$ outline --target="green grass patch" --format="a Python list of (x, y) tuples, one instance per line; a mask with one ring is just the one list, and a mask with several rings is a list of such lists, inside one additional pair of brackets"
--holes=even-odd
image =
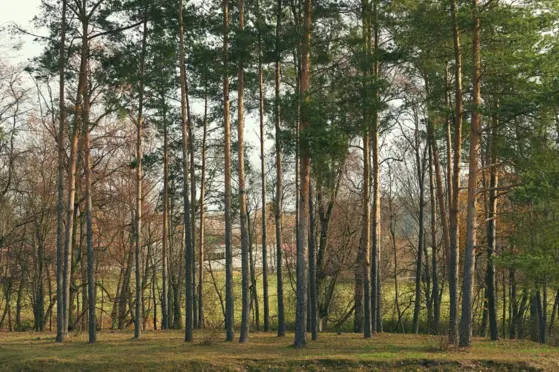
[[(145, 331), (141, 340), (133, 340), (131, 331), (98, 333), (98, 343), (93, 345), (87, 344), (87, 334), (73, 334), (62, 344), (55, 343), (53, 333), (0, 333), (0, 370), (59, 371), (73, 370), (94, 371), (166, 371), (183, 370), (206, 371), (249, 371), (272, 370), (280, 371), (313, 370), (447, 370), (451, 371), (466, 370), (559, 370), (559, 350), (553, 347), (540, 345), (527, 341), (506, 341), (492, 342), (482, 339), (475, 339), (472, 349), (460, 349), (440, 350), (440, 336), (391, 334), (387, 333), (375, 335), (372, 340), (365, 340), (361, 335), (325, 333), (319, 335), (319, 341), (309, 341), (309, 345), (302, 349), (292, 349), (293, 334), (278, 339), (273, 333), (251, 333), (249, 343), (241, 345), (237, 342), (226, 343), (223, 334), (212, 338), (212, 331), (196, 331), (194, 344), (184, 343), (182, 331)], [(214, 340), (207, 345), (204, 341), (209, 338)]]

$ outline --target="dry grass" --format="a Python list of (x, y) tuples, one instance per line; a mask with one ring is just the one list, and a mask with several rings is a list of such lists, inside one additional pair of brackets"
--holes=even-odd
[(375, 335), (372, 340), (365, 340), (358, 334), (320, 334), (317, 342), (311, 342), (305, 349), (295, 349), (290, 345), (294, 337), (290, 334), (284, 338), (277, 338), (273, 333), (251, 333), (249, 344), (225, 343), (222, 338), (208, 346), (200, 342), (208, 335), (204, 332), (195, 333), (196, 342), (189, 344), (183, 343), (183, 333), (179, 331), (146, 331), (141, 340), (132, 340), (132, 332), (102, 332), (98, 334), (98, 343), (94, 345), (87, 344), (85, 334), (72, 336), (62, 344), (55, 344), (54, 335), (47, 333), (0, 333), (0, 370), (39, 370), (43, 371), (84, 370), (93, 371), (156, 370), (160, 371), (183, 370), (213, 371), (220, 370), (242, 371), (273, 370), (360, 370), (502, 370), (559, 370), (559, 349), (526, 341), (501, 341), (494, 343), (476, 338), (473, 348), (467, 350), (459, 349), (440, 350), (440, 337), (392, 334)]

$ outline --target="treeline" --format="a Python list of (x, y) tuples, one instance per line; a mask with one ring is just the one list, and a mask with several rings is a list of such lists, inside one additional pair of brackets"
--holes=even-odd
[[(297, 348), (318, 337), (321, 331), (350, 329), (367, 339), (382, 331), (447, 334), (452, 345), (471, 346), (473, 336), (524, 338), (550, 343), (559, 307), (559, 110), (558, 5), (544, 0), (504, 1), (250, 0), (173, 2), (154, 0), (44, 1), (34, 23), (43, 34), (34, 36), (44, 52), (23, 67), (5, 59), (0, 66), (0, 273), (2, 289), (0, 328), (23, 331), (31, 318), (34, 331), (56, 328), (59, 343), (73, 330), (88, 330), (90, 342), (95, 342), (98, 328), (133, 329), (137, 339), (145, 329), (185, 328), (185, 341), (192, 342), (194, 328), (225, 329), (226, 339), (248, 342), (250, 330), (276, 331), (279, 337), (293, 329)], [(31, 34), (23, 25), (12, 25), (12, 34)], [(240, 260), (240, 275), (233, 262)]]

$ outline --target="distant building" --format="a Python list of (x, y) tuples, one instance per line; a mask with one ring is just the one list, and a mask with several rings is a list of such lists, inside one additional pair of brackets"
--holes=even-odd
[[(217, 245), (206, 245), (206, 251), (204, 255), (204, 264), (205, 268), (220, 271), (225, 269), (225, 244), (219, 244)], [(295, 259), (296, 246), (291, 243), (282, 243), (283, 260), (283, 264), (288, 263), (293, 264)], [(277, 264), (277, 252), (275, 243), (267, 244), (267, 255), (268, 271), (275, 271)], [(253, 244), (252, 249), (252, 260), (251, 264), (257, 269), (262, 269), (263, 265), (262, 254), (262, 244)], [(242, 268), (241, 246), (235, 244), (232, 249), (233, 251), (233, 258), (232, 263), (235, 270)]]

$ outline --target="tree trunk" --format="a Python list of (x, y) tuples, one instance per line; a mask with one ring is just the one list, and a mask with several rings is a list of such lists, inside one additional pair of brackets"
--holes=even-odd
[(187, 122), (188, 145), (190, 161), (189, 165), (190, 179), (190, 224), (191, 250), (190, 261), (188, 261), (190, 265), (191, 278), (192, 306), (192, 321), (193, 327), (197, 327), (197, 307), (196, 284), (196, 227), (195, 223), (196, 219), (196, 188), (195, 169), (194, 130), (191, 117), (189, 94), (189, 88), (186, 70), (186, 65), (184, 65), (185, 75), (184, 74), (185, 97), (186, 114)]
[(125, 319), (127, 312), (127, 304), (129, 296), (129, 286), (131, 274), (132, 257), (133, 257), (130, 249), (127, 259), (126, 267), (122, 284), (120, 291), (120, 295), (118, 299), (119, 304), (118, 309), (118, 329), (120, 330), (124, 329), (125, 323)]
[(198, 325), (201, 329), (204, 327), (203, 298), (204, 266), (203, 267), (204, 257), (205, 221), (205, 188), (206, 166), (206, 148), (207, 136), (208, 102), (208, 86), (207, 77), (206, 77), (204, 97), (204, 108), (203, 129), (203, 133), (201, 161), (202, 161), (200, 191), (200, 200), (199, 204), (200, 212), (199, 250), (198, 255)]
[[(452, 182), (453, 168), (452, 163), (453, 159), (452, 154), (452, 145), (451, 124), (450, 115), (452, 108), (449, 95), (451, 94), (449, 91), (449, 68), (448, 61), (445, 61), (445, 107), (449, 110), (445, 116), (446, 157), (447, 157), (446, 161), (447, 165), (446, 173), (446, 184), (447, 196), (446, 205), (451, 206), (453, 201), (452, 192)], [(447, 261), (449, 256), (449, 246), (446, 246), (445, 249), (447, 256)], [(447, 227), (448, 232), (448, 221), (446, 221)], [(439, 157), (438, 150), (437, 152), (437, 158)]]
[(276, 169), (275, 222), (276, 244), (276, 267), (278, 318), (278, 337), (285, 336), (285, 320), (284, 309), (283, 286), (283, 267), (282, 262), (283, 258), (282, 249), (282, 199), (283, 187), (282, 152), (281, 139), (280, 92), (281, 56), (280, 47), (281, 25), (282, 0), (277, 0), (276, 17), (275, 54), (276, 52), (275, 69), (275, 150)]
[(310, 329), (312, 340), (317, 340), (318, 334), (317, 290), (316, 275), (317, 272), (316, 267), (316, 251), (315, 228), (315, 214), (313, 204), (312, 184), (309, 184), (309, 233), (308, 235), (309, 253), (308, 257), (309, 261), (309, 299)]
[(64, 330), (64, 293), (63, 278), (64, 274), (63, 261), (63, 234), (64, 192), (64, 163), (65, 153), (64, 144), (65, 122), (65, 37), (66, 9), (67, 5), (66, 0), (62, 0), (62, 17), (60, 29), (59, 64), (59, 127), (57, 140), (58, 150), (57, 198), (57, 215), (56, 250), (56, 282), (57, 286), (56, 290), (57, 298), (57, 327), (56, 342), (62, 342), (65, 335)]
[(248, 250), (250, 273), (249, 300), (249, 308), (252, 313), (252, 321), (255, 325), (257, 331), (260, 331), (260, 314), (258, 294), (257, 286), (256, 269), (255, 267), (256, 261), (254, 245), (258, 243), (256, 229), (256, 220), (254, 220), (251, 225), (250, 212), (247, 212), (248, 238)]
[(497, 322), (497, 311), (496, 286), (495, 269), (493, 261), (493, 256), (496, 250), (496, 234), (497, 204), (497, 193), (498, 179), (496, 166), (497, 158), (497, 132), (499, 123), (497, 115), (495, 112), (492, 122), (492, 128), (490, 148), (490, 162), (489, 166), (490, 172), (489, 197), (489, 209), (487, 227), (487, 255), (486, 289), (487, 297), (487, 307), (489, 319), (490, 333), (491, 340), (495, 342), (499, 338)]
[(401, 328), (401, 332), (405, 334), (405, 329), (402, 320), (402, 312), (400, 307), (399, 298), (398, 266), (398, 259), (396, 237), (396, 212), (394, 208), (394, 199), (395, 199), (392, 188), (393, 184), (392, 171), (390, 167), (389, 170), (388, 177), (390, 181), (389, 184), (388, 202), (389, 220), (389, 231), (392, 243), (392, 250), (394, 262), (394, 269), (393, 273), (394, 285), (394, 299), (395, 307), (397, 314), (398, 318), (396, 326), (394, 327), (394, 331), (397, 331), (399, 325)]
[[(245, 160), (244, 155), (244, 71), (242, 57), (239, 61), (238, 72), (238, 128), (237, 132), (238, 138), (238, 146), (239, 188), (241, 244), (242, 278), (242, 298), (241, 321), (241, 326), (239, 342), (244, 343), (248, 341), (249, 328), (250, 324), (250, 296), (249, 279), (250, 271), (249, 256), (248, 237), (246, 192), (244, 164)], [(244, 33), (244, 8), (245, 4), (244, 0), (239, 0), (240, 33)]]
[(552, 334), (553, 325), (554, 325), (559, 305), (559, 290), (558, 290), (555, 295), (555, 299), (553, 304), (551, 317), (548, 326), (548, 331), (547, 329), (548, 334), (548, 338), (551, 338)]
[(187, 116), (189, 125), (188, 126), (189, 149), (190, 155), (190, 192), (191, 204), (190, 202), (191, 210), (191, 238), (192, 243), (191, 250), (192, 254), (191, 258), (192, 286), (192, 306), (193, 312), (192, 316), (193, 322), (193, 327), (199, 328), (198, 319), (198, 301), (196, 281), (196, 257), (197, 253), (196, 246), (196, 197), (195, 158), (194, 137), (193, 123), (191, 119), (188, 89), (188, 81), (185, 82), (186, 92)]
[(256, 1), (257, 10), (257, 15), (259, 23), (258, 44), (258, 66), (259, 88), (259, 113), (260, 135), (261, 176), (262, 216), (261, 214), (262, 224), (262, 266), (263, 288), (264, 325), (264, 331), (268, 332), (270, 327), (269, 322), (268, 278), (267, 225), (266, 202), (266, 179), (265, 156), (265, 149), (264, 104), (263, 74), (262, 61), (262, 36), (259, 28), (264, 25), (260, 24), (261, 16), (259, 5), (259, 0)]
[(531, 341), (538, 342), (539, 340), (539, 319), (538, 302), (539, 302), (537, 294), (537, 289), (533, 288), (530, 294), (530, 337)]
[(476, 232), (477, 210), (476, 205), (477, 183), (478, 161), (479, 143), (481, 134), (480, 125), (480, 115), (479, 111), (480, 99), (480, 24), (478, 12), (478, 0), (472, 0), (474, 29), (473, 30), (473, 98), (472, 117), (469, 160), (468, 191), (466, 226), (466, 246), (464, 262), (464, 268), (462, 308), (462, 316), (460, 326), (460, 340), (459, 345), (463, 347), (467, 347), (471, 346), (472, 331), (472, 308), (474, 297), (474, 283), (475, 277), (474, 272), (475, 266)]
[(538, 341), (542, 344), (545, 344), (547, 341), (546, 337), (547, 319), (547, 288), (544, 277), (544, 284), (542, 287), (542, 289), (537, 291), (538, 311), (539, 329), (538, 327), (539, 339)]
[(136, 297), (135, 312), (135, 319), (134, 338), (139, 339), (141, 336), (141, 326), (142, 310), (141, 305), (143, 297), (143, 293), (141, 279), (141, 264), (142, 226), (142, 203), (143, 199), (142, 190), (142, 179), (143, 175), (142, 162), (143, 113), (144, 79), (145, 59), (147, 43), (147, 18), (144, 18), (143, 26), (142, 49), (140, 63), (140, 76), (139, 99), (138, 115), (136, 121), (137, 130), (136, 147), (136, 204), (135, 227), (135, 278), (136, 284), (135, 293)]
[(186, 308), (185, 337), (185, 342), (191, 342), (193, 339), (193, 302), (192, 283), (193, 279), (192, 266), (192, 256), (193, 258), (190, 216), (189, 173), (188, 145), (189, 141), (188, 136), (188, 126), (193, 124), (189, 120), (187, 113), (186, 78), (185, 63), (184, 38), (183, 5), (183, 0), (179, 0), (179, 63), (180, 75), (181, 97), (182, 146), (183, 186), (183, 204), (184, 226), (185, 258), (185, 304)]
[[(297, 224), (297, 292), (295, 330), (295, 339), (294, 343), (295, 347), (303, 347), (307, 344), (306, 335), (307, 289), (308, 270), (307, 264), (307, 253), (308, 243), (307, 236), (308, 230), (310, 169), (310, 150), (306, 146), (302, 147), (300, 141), (300, 188), (299, 205), (300, 209)], [(304, 9), (304, 37), (302, 45), (300, 96), (301, 101), (301, 122), (300, 126), (299, 137), (308, 135), (310, 123), (310, 115), (308, 106), (310, 102), (310, 50), (311, 28), (311, 0), (305, 0)]]
[[(446, 201), (444, 195), (443, 184), (438, 145), (435, 136), (434, 124), (429, 116), (427, 124), (427, 129), (430, 163), (430, 182), (432, 225), (432, 263), (433, 283), (432, 294), (434, 307), (433, 322), (433, 330), (437, 335), (440, 330), (440, 301), (437, 268), (436, 222), (436, 205), (438, 200), (440, 217), (442, 228), (443, 244), (445, 256), (449, 261), (451, 256), (450, 249), (450, 238), (447, 215)], [(447, 158), (451, 156), (449, 148), (450, 140), (449, 119), (447, 114), (446, 120), (447, 134)], [(425, 78), (426, 94), (430, 95), (428, 80)], [(448, 180), (447, 187), (449, 193), (453, 193), (450, 187), (450, 180)], [(448, 165), (447, 171), (450, 176), (451, 166)], [(448, 106), (448, 99), (445, 93), (445, 101)], [(446, 266), (448, 267), (452, 266), (450, 262)], [(447, 71), (445, 71), (445, 80), (446, 76)], [(435, 185), (436, 187), (436, 196), (435, 193)]]
[[(87, 257), (87, 282), (88, 304), (88, 325), (89, 343), (96, 343), (96, 314), (95, 310), (96, 300), (96, 288), (94, 276), (94, 254), (93, 249), (92, 192), (90, 148), (91, 150), (89, 123), (90, 99), (87, 79), (87, 74), (85, 79), (85, 85), (83, 93), (83, 109), (82, 113), (84, 157), (85, 188), (86, 210), (86, 235)], [(87, 62), (89, 57), (88, 36), (88, 26), (83, 15), (82, 41), (86, 46), (85, 58)], [(85, 0), (84, 5), (83, 14), (85, 14)], [(86, 68), (83, 73), (88, 74)]]
[[(361, 319), (358, 319), (357, 312), (362, 308), (364, 313), (363, 322), (363, 334), (366, 339), (371, 338), (372, 334), (371, 313), (370, 257), (371, 217), (370, 207), (371, 189), (370, 185), (371, 175), (370, 176), (371, 164), (370, 141), (371, 111), (368, 105), (368, 86), (364, 85), (363, 120), (364, 127), (363, 134), (363, 174), (362, 219), (360, 247), (355, 275), (356, 280), (355, 313), (355, 319), (361, 323)], [(369, 1), (364, 1), (362, 5), (362, 25), (363, 47), (368, 61), (371, 56), (372, 46)], [(369, 74), (369, 67), (364, 65), (363, 74), (366, 79)]]
[(459, 208), (459, 197), (461, 165), (462, 133), (462, 57), (456, 0), (451, 0), (451, 10), (453, 33), (455, 65), (455, 121), (453, 169), (452, 178), (451, 203), (449, 207), (449, 230), (450, 246), (449, 279), (450, 314), (449, 323), (449, 344), (456, 344), (458, 341), (458, 277), (459, 255), (459, 226), (458, 222)]
[(414, 308), (412, 324), (412, 332), (419, 334), (419, 319), (421, 307), (421, 284), (423, 260), (424, 242), (424, 204), (425, 184), (424, 180), (425, 174), (425, 158), (422, 159), (420, 154), (419, 127), (418, 121), (416, 119), (415, 142), (415, 153), (417, 172), (419, 191), (419, 213), (418, 222), (419, 226), (418, 233), (418, 247), (416, 263), (415, 291), (414, 304)]
[(372, 329), (371, 318), (371, 297), (370, 274), (370, 237), (371, 233), (370, 204), (370, 142), (367, 128), (363, 136), (363, 157), (364, 161), (363, 170), (362, 222), (360, 247), (355, 270), (355, 311), (354, 332), (358, 333), (363, 332), (365, 338), (371, 338)]
[(437, 257), (438, 247), (437, 243), (436, 214), (436, 207), (435, 184), (433, 168), (433, 147), (430, 140), (428, 144), (429, 148), (429, 179), (431, 211), (431, 250), (432, 268), (431, 266), (432, 274), (432, 296), (431, 300), (433, 305), (433, 315), (431, 327), (434, 334), (439, 334), (440, 330), (440, 309), (439, 288), (437, 266)]
[[(452, 265), (452, 258), (449, 228), (449, 222), (447, 218), (447, 212), (446, 201), (444, 195), (441, 164), (440, 163), (440, 157), (438, 145), (435, 137), (433, 120), (428, 120), (427, 126), (429, 146), (431, 147), (432, 157), (434, 168), (434, 172), (436, 184), (436, 195), (438, 203), (442, 229), (443, 245), (446, 257), (450, 262), (446, 263), (449, 269)], [(450, 134), (447, 132), (447, 146), (448, 148)], [(436, 262), (433, 262), (433, 270), (435, 270)], [(428, 89), (427, 80), (426, 83), (427, 94), (429, 94)], [(434, 276), (436, 276), (436, 271), (433, 271)], [(450, 152), (448, 152), (446, 156), (450, 156)], [(432, 213), (436, 214), (436, 209)], [(440, 307), (440, 302), (436, 306)], [(451, 189), (447, 190), (452, 193)], [(450, 171), (450, 166), (447, 170)], [(436, 256), (434, 260), (436, 261)]]
[(157, 309), (157, 276), (156, 263), (154, 255), (152, 255), (151, 260), (152, 269), (151, 282), (151, 289), (153, 308), (153, 329), (156, 330), (158, 329), (157, 322), (158, 324)]
[[(380, 183), (380, 156), (379, 152), (380, 144), (380, 139), (379, 116), (377, 107), (375, 107), (371, 117), (372, 123), (371, 131), (373, 168), (373, 195), (372, 228), (371, 230), (372, 238), (371, 291), (371, 316), (372, 332), (382, 332), (381, 290), (379, 261), (380, 257), (380, 230), (381, 226)], [(373, 17), (372, 21), (374, 38), (373, 43), (373, 54), (376, 56), (379, 50), (379, 23), (378, 6), (379, 0), (373, 0)], [(373, 75), (376, 79), (380, 78), (380, 64), (377, 58), (373, 66)], [(379, 91), (375, 88), (374, 100), (377, 105), (379, 98)]]
[(225, 239), (226, 261), (226, 314), (225, 318), (226, 338), (227, 341), (233, 341), (234, 335), (234, 312), (233, 273), (232, 260), (233, 256), (232, 249), (231, 193), (231, 146), (230, 139), (231, 135), (230, 124), (229, 80), (228, 71), (229, 23), (229, 0), (223, 0), (223, 11), (224, 15), (223, 28), (224, 37), (223, 46), (223, 59), (224, 69), (223, 83), (224, 105), (224, 151), (225, 205), (224, 217), (225, 219)]
[(528, 291), (524, 288), (517, 314), (515, 316), (515, 322), (516, 332), (518, 339), (524, 338), (524, 316), (527, 309), (527, 305), (529, 300)]
[(64, 254), (63, 293), (64, 304), (63, 309), (63, 336), (67, 336), (69, 327), (70, 307), (70, 290), (72, 279), (72, 253), (76, 237), (75, 236), (77, 225), (75, 220), (78, 212), (75, 203), (77, 176), (78, 146), (81, 131), (81, 127), (86, 124), (82, 123), (83, 99), (83, 95), (86, 88), (87, 78), (87, 65), (88, 43), (82, 43), (81, 49), (79, 78), (76, 98), (75, 111), (76, 112), (74, 126), (70, 146), (70, 154), (68, 176), (67, 182), (68, 186), (66, 213), (66, 221), (64, 241)]
[[(169, 147), (168, 138), (167, 108), (166, 103), (164, 100), (163, 117), (164, 135), (163, 156), (163, 207), (162, 216), (163, 220), (162, 243), (162, 292), (161, 307), (162, 329), (169, 329), (170, 325), (169, 319), (170, 317), (169, 299), (168, 268), (168, 258), (167, 254), (169, 249), (168, 247), (169, 239), (169, 178), (168, 151)], [(165, 95), (162, 93), (162, 99), (165, 99)]]
[(507, 305), (508, 307), (507, 298), (507, 292), (506, 273), (504, 269), (502, 272), (502, 298), (503, 298), (502, 302), (503, 308), (502, 306), (502, 311), (501, 328), (502, 338), (506, 338), (506, 334), (507, 314)]
[[(22, 307), (23, 293), (25, 284), (25, 280), (24, 279), (25, 275), (24, 268), (22, 268), (18, 288), (16, 302), (16, 330), (19, 331), (23, 331), (21, 321), (21, 313)], [(552, 322), (549, 324), (553, 324), (553, 320)]]
[[(80, 219), (80, 240), (78, 248), (80, 252), (80, 261), (81, 281), (80, 285), (81, 289), (81, 305), (82, 303), (81, 312), (77, 310), (76, 317), (76, 322), (79, 324), (78, 329), (81, 331), (88, 329), (87, 323), (88, 315), (87, 309), (88, 307), (88, 294), (87, 263), (88, 252), (87, 251), (87, 205), (86, 208), (86, 213), (84, 213), (84, 217)], [(132, 238), (130, 247), (132, 252), (133, 246), (133, 240)], [(85, 197), (85, 189), (83, 193)], [(133, 220), (132, 218), (131, 224), (133, 224)], [(85, 245), (84, 244), (84, 239), (86, 240)], [(86, 230), (85, 234), (82, 232)], [(83, 130), (83, 124), (82, 126), (82, 132)]]

